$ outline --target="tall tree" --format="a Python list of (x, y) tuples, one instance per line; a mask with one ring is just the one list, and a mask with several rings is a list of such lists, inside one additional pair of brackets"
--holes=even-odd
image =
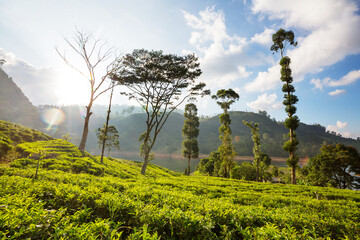
[(109, 124), (111, 110), (112, 100), (114, 88), (115, 83), (113, 82), (112, 81), (111, 95), (110, 93), (109, 106), (108, 108), (106, 122), (104, 128), (104, 135), (102, 144), (101, 157), (101, 163), (103, 163), (103, 159), (105, 147), (106, 146), (107, 136)]
[(220, 115), (220, 121), (221, 125), (219, 129), (220, 139), (222, 143), (218, 149), (219, 154), (220, 152), (220, 157), (222, 161), (220, 171), (220, 176), (226, 177), (230, 177), (230, 173), (231, 169), (235, 166), (234, 158), (236, 154), (233, 146), (230, 126), (231, 122), (230, 116), (228, 112), (230, 105), (234, 103), (235, 101), (239, 99), (239, 95), (235, 91), (231, 89), (226, 90), (222, 89), (218, 90), (217, 94), (211, 97), (216, 100), (218, 105), (221, 107), (224, 113)]
[(253, 126), (253, 122), (250, 122), (250, 123), (244, 120), (243, 121), (244, 125), (248, 126), (251, 129), (252, 139), (254, 143), (253, 149), (254, 159), (253, 163), (256, 169), (256, 181), (259, 181), (259, 171), (260, 163), (261, 149), (260, 140), (259, 127), (259, 123), (255, 123)]
[(198, 110), (195, 104), (191, 103), (190, 103), (185, 106), (184, 118), (185, 117), (184, 125), (182, 131), (182, 132), (184, 139), (182, 143), (182, 151), (183, 157), (185, 157), (188, 161), (188, 167), (186, 173), (188, 176), (190, 173), (190, 162), (192, 158), (198, 158), (199, 150), (197, 138), (199, 134), (199, 119), (197, 115), (197, 110)]
[(283, 29), (279, 29), (272, 37), (274, 43), (271, 47), (271, 50), (277, 52), (280, 50), (281, 56), (280, 64), (281, 66), (281, 80), (284, 84), (282, 90), (285, 94), (283, 103), (285, 106), (285, 110), (288, 116), (288, 117), (285, 121), (285, 127), (289, 129), (289, 140), (284, 143), (283, 149), (289, 153), (289, 157), (287, 161), (288, 166), (291, 167), (291, 173), (292, 183), (296, 185), (296, 168), (299, 158), (295, 153), (298, 142), (295, 131), (299, 125), (299, 118), (295, 114), (297, 109), (294, 105), (298, 102), (297, 96), (293, 94), (295, 90), (294, 86), (292, 85), (293, 79), (291, 75), (292, 72), (290, 66), (291, 61), (289, 57), (284, 56), (285, 50), (288, 45), (297, 46), (297, 42), (294, 41), (295, 34), (291, 31), (286, 31)]
[(360, 189), (360, 178), (355, 175), (360, 173), (360, 156), (356, 149), (350, 146), (345, 146), (341, 144), (336, 145), (325, 145), (320, 149), (321, 153), (317, 156), (310, 159), (306, 167), (306, 172), (308, 172), (307, 179), (311, 184), (321, 186), (331, 186), (339, 188), (351, 188), (349, 189), (355, 188)]
[(140, 149), (140, 154), (143, 158), (143, 165), (141, 170), (141, 174), (145, 175), (147, 166), (151, 159), (151, 151), (156, 141), (157, 137), (169, 116), (176, 108), (188, 98), (193, 98), (199, 95), (203, 96), (210, 94), (209, 90), (204, 90), (205, 84), (196, 82), (196, 79), (201, 75), (198, 60), (194, 55), (179, 56), (172, 54), (165, 54), (161, 51), (150, 51), (142, 49), (136, 49), (131, 53), (124, 56), (118, 62), (119, 69), (111, 74), (111, 79), (126, 87), (130, 91), (122, 93), (126, 95), (131, 99), (135, 99), (142, 107), (146, 114), (146, 129), (144, 133), (140, 135), (139, 139), (142, 143)]
[[(90, 97), (88, 105), (86, 107), (86, 114), (84, 120), (84, 124), (82, 136), (79, 147), (80, 151), (84, 152), (88, 135), (90, 118), (92, 114), (91, 109), (96, 99), (110, 89), (112, 85), (106, 86), (106, 80), (111, 72), (116, 70), (114, 65), (115, 59), (108, 62), (113, 55), (113, 48), (106, 48), (106, 44), (93, 36), (91, 33), (86, 33), (82, 32), (77, 29), (72, 41), (66, 38), (65, 41), (76, 54), (85, 64), (84, 72), (81, 67), (77, 67), (72, 64), (66, 56), (65, 53), (61, 53), (57, 47), (56, 50), (59, 55), (65, 62), (69, 66), (80, 73), (88, 80), (90, 89)], [(102, 74), (98, 75), (98, 70), (102, 64), (106, 64), (105, 70)]]
[[(119, 135), (117, 129), (116, 130), (115, 126), (108, 126), (106, 129), (106, 124), (104, 124), (103, 128), (99, 128), (96, 130), (96, 134), (98, 138), (98, 145), (102, 150), (102, 155), (105, 148), (108, 150), (108, 157), (109, 155), (111, 150), (115, 148), (120, 150)], [(103, 140), (106, 139), (106, 141)], [(104, 144), (105, 141), (105, 146)]]
[(254, 123), (252, 122), (248, 122), (244, 120), (243, 121), (244, 125), (248, 126), (251, 130), (252, 138), (254, 144), (253, 149), (254, 159), (253, 164), (255, 167), (256, 171), (256, 175), (255, 179), (256, 181), (260, 181), (260, 179), (263, 179), (264, 173), (266, 169), (271, 163), (271, 159), (268, 155), (263, 153), (261, 149), (260, 138), (259, 127), (259, 123), (252, 124)]

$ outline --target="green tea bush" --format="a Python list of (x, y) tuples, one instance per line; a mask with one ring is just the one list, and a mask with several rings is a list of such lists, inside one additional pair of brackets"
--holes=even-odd
[[(360, 194), (356, 191), (295, 185), (262, 183), (205, 176), (182, 176), (169, 170), (150, 164), (146, 176), (140, 175), (141, 163), (105, 157), (103, 165), (99, 158), (88, 155), (83, 156), (73, 144), (60, 140), (52, 140), (18, 144), (17, 149), (27, 156), (11, 162), (10, 167), (0, 167), (0, 235), (2, 239), (228, 239), (360, 239)], [(40, 158), (40, 167), (38, 173), (38, 180), (34, 179), (36, 165)]]

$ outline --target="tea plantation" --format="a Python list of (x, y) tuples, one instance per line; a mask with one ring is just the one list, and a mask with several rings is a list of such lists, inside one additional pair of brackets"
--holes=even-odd
[[(83, 156), (74, 145), (63, 140), (46, 138), (32, 142), (11, 140), (11, 131), (0, 131), (0, 135), (11, 145), (10, 156), (17, 157), (8, 164), (3, 164), (0, 168), (0, 239), (7, 239), (360, 239), (360, 193), (356, 191), (306, 186), (250, 182), (203, 176), (185, 176), (154, 165), (149, 165), (146, 177), (140, 174), (141, 163), (110, 158), (106, 158), (102, 164), (99, 158), (87, 154)], [(37, 163), (40, 158), (38, 179), (34, 179)]]

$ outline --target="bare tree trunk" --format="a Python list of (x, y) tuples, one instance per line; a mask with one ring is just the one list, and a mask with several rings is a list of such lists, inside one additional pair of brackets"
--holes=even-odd
[(144, 160), (141, 171), (141, 174), (144, 175), (146, 174), (146, 169), (149, 162), (148, 156), (149, 158), (149, 153), (148, 153), (144, 156)]
[(191, 157), (189, 157), (188, 160), (188, 164), (187, 175), (190, 175), (190, 165)]
[[(292, 184), (296, 184), (296, 170), (294, 164), (292, 167), (291, 174), (291, 178)], [(290, 142), (292, 145), (293, 141), (293, 131), (295, 130), (291, 129), (290, 130)], [(292, 149), (290, 152), (290, 156), (289, 156), (291, 160), (293, 160), (295, 156), (294, 152)]]
[(295, 166), (292, 166), (291, 177), (292, 175), (292, 184), (296, 184), (296, 171)]
[[(104, 152), (107, 138), (108, 124), (109, 124), (111, 109), (112, 99), (114, 87), (114, 83), (112, 83), (112, 88), (110, 96), (109, 107), (107, 112), (107, 116), (104, 132), (102, 147), (101, 158), (101, 163), (103, 163)], [(110, 153), (110, 150), (109, 151)]]
[(87, 109), (85, 118), (84, 123), (84, 125), (82, 137), (79, 147), (79, 150), (83, 153), (84, 153), (87, 139), (88, 133), (88, 129), (90, 117), (92, 113), (90, 110), (91, 110), (92, 102), (90, 102), (90, 104), (85, 108)]

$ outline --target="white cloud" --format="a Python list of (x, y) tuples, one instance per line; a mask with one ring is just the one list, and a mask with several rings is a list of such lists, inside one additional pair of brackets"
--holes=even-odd
[(326, 86), (331, 79), (330, 78), (326, 78), (324, 79), (313, 79), (309, 82), (312, 84), (314, 84), (314, 89), (320, 89), (322, 91), (324, 87), (325, 86)]
[(254, 81), (250, 82), (245, 85), (245, 90), (249, 92), (262, 92), (273, 89), (279, 84), (280, 80), (280, 66), (278, 65), (274, 65), (274, 66), (268, 69), (268, 71), (264, 72), (259, 72), (257, 76), (254, 80)]
[[(297, 39), (299, 43), (297, 47), (288, 51), (287, 56), (288, 54), (292, 61), (293, 76), (295, 81), (301, 81), (306, 74), (318, 72), (322, 67), (329, 66), (343, 59), (348, 55), (352, 54), (356, 54), (360, 52), (360, 35), (353, 29), (360, 29), (360, 16), (355, 14), (358, 10), (356, 5), (353, 1), (333, 0), (319, 0), (315, 1), (311, 0), (296, 1), (278, 0), (254, 0), (252, 7), (253, 13), (267, 16), (271, 19), (278, 19), (282, 20), (286, 28), (298, 28), (304, 30), (309, 33), (305, 36)], [(271, 89), (277, 86), (273, 84), (272, 75), (263, 75), (263, 77), (270, 77), (269, 82), (259, 77), (259, 75), (264, 73), (259, 73), (258, 77), (254, 81), (262, 81), (269, 84), (265, 89)]]
[[(360, 79), (360, 70), (354, 70), (352, 71), (351, 71), (344, 76), (338, 80), (334, 80), (329, 78), (319, 79), (313, 79), (309, 82), (312, 84), (314, 84), (314, 89), (319, 89), (322, 91), (325, 86), (336, 87), (340, 86), (344, 86), (349, 85), (355, 82), (359, 79)], [(328, 95), (344, 93), (345, 91), (344, 89), (341, 93), (340, 90), (335, 90), (337, 91), (330, 92), (332, 93)]]
[(277, 95), (274, 93), (269, 95), (265, 93), (261, 95), (255, 100), (256, 101), (246, 103), (247, 106), (253, 109), (258, 110), (263, 110), (267, 111), (273, 109), (278, 109), (282, 107), (282, 103), (280, 101), (276, 101), (277, 99)]
[(270, 46), (272, 43), (272, 36), (275, 32), (275, 30), (271, 29), (265, 28), (264, 32), (263, 32), (259, 34), (255, 34), (255, 36), (251, 38), (251, 42), (259, 43), (260, 44)]
[(348, 74), (344, 76), (339, 80), (336, 81), (336, 80), (329, 81), (329, 86), (333, 87), (342, 86), (348, 85), (355, 82), (359, 79), (360, 79), (360, 70), (355, 70), (348, 73)]
[(328, 93), (328, 95), (333, 96), (335, 96), (346, 93), (346, 90), (342, 89), (341, 90), (339, 89), (335, 89), (337, 90)]
[[(201, 77), (201, 80), (207, 83), (210, 88), (226, 87), (233, 81), (249, 77), (253, 73), (246, 70), (245, 63), (252, 65), (255, 60), (249, 58), (245, 58), (244, 48), (247, 44), (247, 40), (236, 35), (229, 35), (227, 32), (224, 13), (221, 11), (216, 11), (214, 7), (208, 8), (203, 11), (200, 11), (198, 17), (183, 10), (183, 15), (187, 23), (193, 30), (189, 42), (192, 45), (200, 52), (201, 56), (199, 59), (203, 73)], [(186, 50), (182, 52), (187, 52)]]
[(351, 132), (346, 131), (348, 123), (349, 122), (342, 122), (338, 120), (336, 123), (336, 125), (328, 125), (326, 129), (328, 130), (326, 131), (332, 131), (338, 133), (345, 137), (349, 137), (356, 138), (355, 134), (349, 133)]
[(346, 122), (337, 121), (336, 125), (338, 129), (342, 129), (346, 128), (348, 123)]
[(14, 54), (6, 51), (0, 48), (0, 58), (6, 59), (6, 63), (2, 67), (3, 69), (13, 80), (34, 105), (45, 104), (57, 104), (58, 100), (57, 96), (53, 93), (58, 85), (57, 78), (57, 73), (54, 69), (47, 67), (37, 68), (30, 64), (22, 60), (17, 58)]

